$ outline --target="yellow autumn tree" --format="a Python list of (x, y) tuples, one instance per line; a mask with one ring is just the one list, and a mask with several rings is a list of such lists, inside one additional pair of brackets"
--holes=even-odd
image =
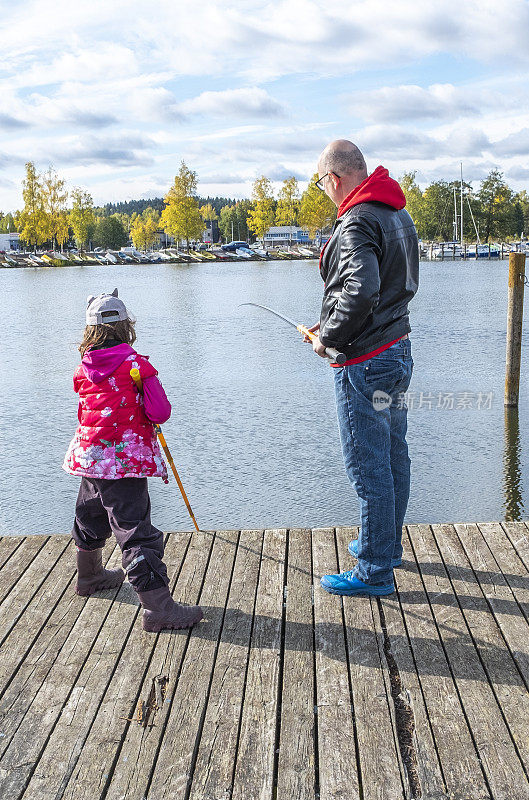
[(189, 169), (182, 160), (179, 172), (175, 177), (174, 182), (164, 199), (165, 206), (162, 213), (160, 222), (164, 230), (176, 239), (185, 240), (187, 249), (189, 250), (189, 242), (200, 237), (204, 228), (204, 222), (200, 213), (196, 197), (197, 181), (197, 173)]
[(57, 246), (62, 247), (68, 236), (68, 221), (66, 208), (66, 204), (68, 197), (68, 193), (65, 188), (65, 181), (59, 177), (54, 169), (50, 166), (48, 170), (44, 173), (41, 180), (43, 203), (43, 208), (45, 217), (46, 237), (52, 244), (53, 250)]
[(205, 222), (217, 220), (219, 219), (218, 215), (215, 209), (211, 203), (208, 203), (202, 206), (201, 206), (199, 210), (203, 220)]
[(292, 226), (296, 225), (297, 215), (299, 208), (299, 188), (296, 178), (293, 176), (285, 180), (279, 192), (276, 213), (276, 224), (280, 226)]
[(74, 235), (77, 245), (82, 252), (85, 245), (94, 235), (96, 223), (92, 197), (89, 193), (78, 187), (71, 191), (72, 204), (72, 208), (68, 216), (68, 221), (73, 230)]
[(156, 236), (159, 225), (159, 214), (150, 207), (144, 210), (143, 215), (136, 215), (131, 225), (130, 233), (134, 246), (139, 250), (146, 250), (152, 246), (156, 240)]
[(299, 224), (308, 228), (310, 236), (314, 237), (317, 232), (322, 232), (327, 227), (334, 223), (336, 218), (337, 208), (327, 195), (318, 188), (315, 183), (318, 179), (317, 172), (310, 181), (306, 190), (302, 195), (298, 217)]
[(22, 240), (34, 248), (48, 240), (48, 233), (44, 208), (42, 184), (33, 162), (29, 162), (25, 164), (26, 174), (23, 184), (23, 195), (24, 207), (17, 217), (17, 226)]
[(247, 220), (248, 228), (255, 233), (258, 238), (264, 241), (264, 237), (268, 230), (274, 223), (275, 212), (274, 209), (274, 201), (272, 185), (269, 179), (264, 176), (262, 176), (254, 181), (252, 193), (253, 207), (248, 211)]

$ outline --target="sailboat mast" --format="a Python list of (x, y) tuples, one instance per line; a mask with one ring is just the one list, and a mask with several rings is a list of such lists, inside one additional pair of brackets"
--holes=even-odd
[(460, 207), (461, 211), (460, 216), (460, 225), (461, 243), (461, 247), (464, 248), (463, 225), (463, 206), (464, 208), (463, 199), (463, 175), (462, 162), (460, 162), (461, 170), (460, 194)]
[(454, 209), (454, 222), (453, 241), (457, 241), (459, 237), (458, 234), (458, 221), (457, 206), (456, 189), (454, 185), (453, 189)]

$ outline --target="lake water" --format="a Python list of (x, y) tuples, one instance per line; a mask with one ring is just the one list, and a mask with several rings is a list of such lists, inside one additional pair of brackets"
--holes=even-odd
[[(0, 535), (69, 533), (79, 480), (61, 471), (62, 458), (76, 427), (77, 401), (72, 389), (72, 372), (78, 361), (77, 346), (84, 327), (85, 296), (119, 287), (120, 295), (137, 318), (137, 349), (151, 357), (174, 408), (163, 429), (200, 527), (207, 529), (345, 525), (359, 523), (358, 500), (344, 473), (336, 420), (331, 370), (291, 328), (262, 310), (238, 305), (249, 300), (268, 305), (307, 325), (318, 320), (322, 286), (315, 261), (270, 262), (266, 263), (203, 263), (188, 265), (91, 266), (54, 269), (1, 270), (2, 310), (0, 420), (2, 493)], [(527, 518), (529, 505), (529, 312), (526, 302), (519, 412), (505, 414), (503, 405), (508, 263), (504, 262), (421, 262), (419, 291), (410, 305), (414, 372), (408, 395), (408, 439), (412, 464), (412, 485), (406, 523), (461, 522)], [(165, 530), (190, 529), (190, 521), (173, 477), (168, 486), (153, 478), (150, 483), (154, 523)], [(439, 408), (439, 394), (449, 405), (451, 392), (453, 407)]]

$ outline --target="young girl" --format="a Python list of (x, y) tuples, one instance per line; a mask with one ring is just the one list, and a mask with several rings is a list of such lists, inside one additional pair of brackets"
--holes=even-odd
[[(204, 615), (199, 607), (183, 605), (173, 601), (168, 586), (167, 569), (162, 559), (164, 551), (163, 533), (151, 524), (147, 477), (160, 477), (167, 483), (167, 470), (158, 445), (153, 423), (161, 424), (170, 417), (171, 407), (155, 370), (146, 356), (139, 355), (131, 346), (136, 338), (134, 323), (115, 289), (112, 293), (88, 297), (84, 337), (79, 349), (83, 360), (74, 372), (74, 391), (79, 394), (78, 428), (65, 456), (63, 467), (67, 473), (81, 476), (72, 535), (77, 547), (77, 595), (88, 596), (101, 589), (118, 587), (126, 579), (123, 570), (104, 570), (102, 563), (102, 547), (113, 532), (122, 551), (122, 564), (143, 608), (143, 630), (155, 632), (167, 628), (187, 628), (200, 621)], [(139, 369), (143, 385), (143, 398), (138, 392), (129, 371), (133, 368)]]

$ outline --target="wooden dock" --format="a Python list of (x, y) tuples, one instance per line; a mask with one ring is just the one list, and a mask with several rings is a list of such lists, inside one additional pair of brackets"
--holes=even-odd
[[(403, 567), (395, 571), (397, 593), (385, 599), (341, 598), (322, 591), (319, 576), (354, 566), (346, 547), (357, 528), (223, 531), (167, 534), (166, 559), (176, 600), (203, 605), (206, 619), (191, 631), (142, 632), (136, 595), (129, 584), (83, 599), (74, 594), (74, 546), (69, 536), (4, 537), (0, 543), (0, 798), (8, 800), (228, 800), (410, 800), (529, 800), (529, 525), (523, 522), (406, 526)], [(111, 567), (120, 564), (120, 554), (112, 540), (105, 551)]]

